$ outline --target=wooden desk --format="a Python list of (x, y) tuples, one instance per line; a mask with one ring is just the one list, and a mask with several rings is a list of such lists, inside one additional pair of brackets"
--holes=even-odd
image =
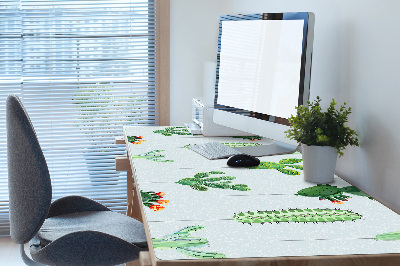
[[(161, 266), (180, 265), (321, 265), (400, 265), (400, 240), (398, 235), (384, 234), (398, 231), (400, 227), (400, 216), (338, 177), (329, 185), (320, 186), (304, 181), (302, 173), (301, 154), (274, 156), (260, 158), (263, 163), (256, 169), (226, 167), (226, 160), (208, 160), (185, 147), (189, 144), (219, 141), (228, 145), (254, 145), (262, 143), (263, 139), (231, 138), (207, 138), (189, 135), (179, 129), (169, 131), (164, 127), (124, 127), (124, 139), (127, 143), (128, 157), (132, 167), (128, 167), (125, 159), (125, 167), (128, 171), (128, 215), (143, 221), (149, 243), (149, 252), (141, 254), (141, 263)], [(141, 197), (131, 192), (141, 191)], [(132, 180), (129, 170), (135, 173)]]

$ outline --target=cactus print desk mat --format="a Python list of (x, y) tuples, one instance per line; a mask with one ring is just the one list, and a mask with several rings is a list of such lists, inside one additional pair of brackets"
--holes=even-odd
[(366, 254), (398, 253), (400, 245), (400, 222), (399, 215), (384, 206), (365, 193), (338, 177), (332, 183), (318, 185), (304, 181), (301, 154), (296, 154), (262, 157), (259, 167), (243, 168), (231, 168), (226, 166), (226, 160), (209, 160), (186, 148), (185, 145), (217, 141), (229, 146), (260, 145), (269, 141), (261, 138), (235, 137), (218, 137), (208, 138), (190, 135), (184, 128), (158, 127), (125, 127), (124, 132), (128, 143), (128, 152), (136, 174), (156, 257), (161, 260), (291, 256)]

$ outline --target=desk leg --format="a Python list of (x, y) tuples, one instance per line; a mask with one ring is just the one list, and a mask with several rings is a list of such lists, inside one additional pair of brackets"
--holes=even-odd
[(142, 266), (139, 259), (137, 259), (137, 260), (125, 263), (124, 266)]
[(131, 165), (127, 156), (116, 156), (115, 161), (115, 167), (117, 171), (126, 171), (127, 173), (127, 210), (126, 215), (142, 222), (143, 222), (142, 216), (141, 215), (139, 199), (139, 195), (136, 190), (136, 188), (134, 184), (135, 180), (134, 179), (134, 174), (133, 174)]
[(130, 217), (134, 217), (132, 216), (133, 210), (133, 195), (135, 194), (133, 182), (132, 171), (130, 168), (128, 171), (127, 169), (127, 211), (126, 215)]
[(147, 251), (141, 251), (139, 255), (139, 259), (131, 262), (126, 263), (125, 266), (152, 266), (152, 264), (149, 252)]
[(136, 187), (134, 184), (134, 174), (133, 174), (131, 169), (130, 168), (127, 172), (127, 199), (128, 201), (127, 216), (131, 217), (141, 222), (143, 222), (143, 221), (140, 209), (140, 205), (138, 190), (137, 192)]

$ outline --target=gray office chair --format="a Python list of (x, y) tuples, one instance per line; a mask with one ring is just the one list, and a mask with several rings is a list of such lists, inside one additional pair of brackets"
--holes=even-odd
[[(29, 265), (40, 265), (44, 264), (55, 265), (114, 265), (137, 259), (140, 251), (147, 250), (146, 236), (143, 224), (136, 220), (121, 214), (113, 212), (106, 207), (92, 200), (78, 196), (70, 196), (58, 199), (51, 204), (52, 194), (52, 189), (49, 171), (35, 132), (28, 115), (18, 97), (14, 95), (10, 95), (7, 100), (7, 141), (8, 163), (10, 230), (12, 240), (16, 243), (21, 245), (21, 255), (25, 263)], [(34, 262), (25, 254), (24, 244), (30, 241), (30, 252)]]

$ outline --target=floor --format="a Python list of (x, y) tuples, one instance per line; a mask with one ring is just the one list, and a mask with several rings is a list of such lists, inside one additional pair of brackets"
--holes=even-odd
[(21, 266), (25, 265), (20, 255), (20, 246), (12, 242), (11, 238), (9, 237), (0, 237), (0, 266)]

